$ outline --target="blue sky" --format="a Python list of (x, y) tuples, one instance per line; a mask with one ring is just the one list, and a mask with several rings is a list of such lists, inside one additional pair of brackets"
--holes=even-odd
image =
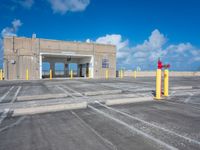
[[(81, 41), (116, 44), (117, 48), (117, 68), (124, 67), (127, 69), (135, 69), (138, 65), (143, 70), (151, 70), (156, 68), (156, 62), (159, 56), (166, 63), (171, 63), (171, 70), (196, 70), (200, 69), (200, 0), (114, 0), (1, 0), (0, 9), (0, 25), (1, 37), (0, 46), (2, 46), (2, 37), (8, 35), (13, 35), (31, 37), (32, 33), (36, 33), (38, 38), (44, 38), (64, 40), (75, 41)], [(2, 62), (2, 51), (1, 49), (0, 61)]]

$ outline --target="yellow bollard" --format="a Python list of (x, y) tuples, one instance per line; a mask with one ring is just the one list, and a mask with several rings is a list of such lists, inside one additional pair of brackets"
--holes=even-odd
[(106, 79), (110, 78), (109, 77), (109, 73), (107, 68), (106, 70)]
[(70, 79), (73, 79), (73, 70), (71, 70), (70, 73)]
[(27, 68), (26, 71), (26, 80), (29, 80), (29, 72)]
[(169, 94), (168, 95), (169, 81), (169, 72), (166, 68), (164, 71), (164, 96), (166, 96), (166, 98)]
[(90, 80), (90, 68), (88, 71), (88, 77)]
[(135, 71), (134, 71), (134, 76), (135, 80), (137, 76), (137, 72)]
[(123, 70), (121, 68), (120, 73), (121, 71), (120, 75), (121, 73), (120, 77), (122, 80), (123, 76)]
[(0, 80), (3, 80), (3, 72), (1, 68), (0, 73)]
[(52, 80), (52, 70), (50, 68), (50, 80)]
[(161, 99), (161, 69), (157, 69), (156, 76), (156, 97), (154, 97), (158, 100)]

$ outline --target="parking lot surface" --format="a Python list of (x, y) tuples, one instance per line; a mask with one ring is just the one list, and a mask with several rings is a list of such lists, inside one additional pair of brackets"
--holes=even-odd
[[(24, 150), (29, 149), (36, 150), (34, 149), (42, 150), (46, 149), (75, 150), (79, 149), (84, 150), (121, 150), (144, 149), (152, 150), (159, 149), (188, 149), (195, 150), (200, 149), (200, 102), (199, 98), (200, 92), (200, 77), (178, 77), (174, 78), (170, 78), (170, 97), (158, 101), (153, 99), (155, 90), (155, 78), (129, 78), (104, 80), (96, 79), (63, 80), (21, 81), (3, 81), (0, 85), (0, 149), (4, 149), (8, 150), (15, 149)], [(51, 112), (40, 114), (28, 115), (24, 115), (13, 117), (9, 110), (10, 107), (14, 108), (40, 106), (67, 103), (82, 102), (87, 101), (87, 108), (62, 111), (58, 112)], [(143, 101), (135, 103), (112, 106), (106, 105), (106, 100), (141, 98), (142, 97), (152, 97), (152, 101)], [(55, 95), (59, 96), (56, 99)]]

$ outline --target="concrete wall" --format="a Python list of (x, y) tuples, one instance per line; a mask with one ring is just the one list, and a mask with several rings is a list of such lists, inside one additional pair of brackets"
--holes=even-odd
[[(5, 79), (25, 79), (26, 69), (30, 70), (29, 71), (30, 79), (40, 79), (40, 54), (43, 53), (61, 54), (66, 55), (70, 54), (77, 55), (92, 55), (94, 59), (94, 63), (93, 70), (94, 78), (105, 78), (105, 70), (107, 69), (102, 68), (102, 59), (105, 58), (109, 59), (109, 77), (116, 77), (116, 47), (112, 45), (107, 45), (92, 43), (69, 42), (63, 41), (34, 38), (14, 37), (5, 37), (4, 40), (4, 73)], [(12, 63), (13, 60), (16, 63)]]
[[(182, 72), (170, 71), (169, 74), (171, 76), (176, 77), (180, 76), (182, 77), (186, 76), (184, 77), (191, 76), (200, 76), (200, 72)], [(154, 77), (156, 76), (156, 72), (154, 71), (139, 71), (141, 72), (137, 72), (137, 77)], [(124, 76), (129, 77), (134, 77), (134, 72), (132, 71), (125, 71), (124, 74)]]

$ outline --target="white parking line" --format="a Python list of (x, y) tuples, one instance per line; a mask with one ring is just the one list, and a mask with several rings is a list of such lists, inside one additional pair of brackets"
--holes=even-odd
[(1, 124), (3, 120), (7, 117), (7, 113), (9, 112), (9, 109), (4, 109), (4, 110), (1, 116), (0, 117), (0, 124)]
[(179, 134), (175, 132), (160, 126), (153, 124), (139, 118), (129, 114), (125, 112), (121, 111), (118, 110), (107, 106), (100, 103), (97, 103), (102, 106), (103, 106), (103, 107), (116, 112), (121, 114), (130, 118), (141, 122), (148, 125), (153, 127), (164, 131), (179, 137), (184, 139), (190, 142), (192, 142), (196, 144), (200, 145), (200, 142), (196, 140), (190, 138)]
[[(1, 116), (0, 117), (0, 124), (1, 124), (3, 120), (7, 117), (7, 115), (10, 110), (10, 108), (6, 108), (3, 112)], [(18, 94), (21, 88), (21, 86), (19, 86), (13, 97), (11, 102), (9, 103), (11, 104), (15, 102), (13, 101), (15, 101)], [(11, 89), (12, 90), (14, 87)]]
[(163, 146), (171, 150), (178, 150), (178, 149), (158, 139), (157, 139), (150, 135), (145, 133), (146, 132), (144, 132), (140, 130), (139, 130), (133, 126), (131, 126), (124, 122), (118, 119), (113, 117), (108, 114), (103, 112), (104, 111), (100, 111), (100, 110), (95, 108), (92, 106), (89, 105), (87, 106), (96, 112), (112, 120), (113, 120), (118, 123), (126, 127), (132, 131), (133, 132), (135, 132), (155, 142), (158, 144)]
[(190, 95), (187, 99), (184, 100), (185, 103), (188, 103), (191, 99), (194, 94), (190, 93), (187, 94)]
[(11, 103), (12, 103), (16, 100), (17, 96), (19, 93), (21, 89), (21, 86), (19, 86), (12, 99)]
[(103, 141), (109, 145), (110, 148), (110, 146), (115, 150), (117, 150), (116, 146), (111, 142), (107, 139), (103, 137), (93, 128), (82, 119), (74, 112), (72, 111), (70, 112), (77, 118), (88, 128), (96, 135)]
[[(142, 131), (137, 129), (134, 127), (129, 125), (122, 121), (107, 114), (89, 105), (88, 106), (88, 107), (94, 110), (99, 113), (104, 115), (104, 116), (109, 118), (119, 123), (120, 124), (124, 125), (125, 126), (135, 132), (155, 142), (168, 148), (169, 149), (174, 150), (178, 150), (178, 149), (160, 140), (155, 138), (150, 135), (145, 133), (146, 132), (142, 132)], [(73, 89), (70, 88), (66, 86), (64, 87), (67, 88), (67, 89), (77, 93), (81, 95), (83, 97), (90, 98), (78, 92)]]
[(9, 125), (2, 128), (0, 128), (0, 132), (1, 132), (8, 129), (13, 127), (16, 126), (22, 122), (20, 121), (22, 121), (27, 117), (23, 116), (21, 117), (17, 120), (17, 121), (12, 124)]
[(13, 85), (0, 99), (0, 102), (2, 102), (5, 98), (11, 91), (14, 87)]

